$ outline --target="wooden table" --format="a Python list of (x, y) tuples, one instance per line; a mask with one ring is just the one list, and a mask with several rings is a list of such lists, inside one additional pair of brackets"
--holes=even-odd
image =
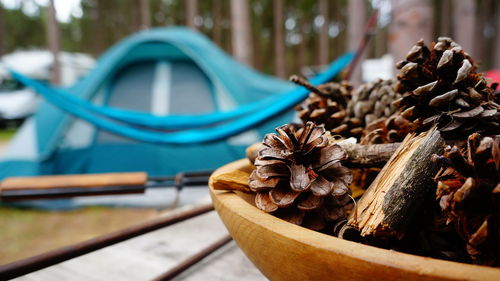
[[(216, 214), (213, 210), (212, 212), (194, 218), (103, 249), (15, 279), (13, 280), (50, 280), (54, 281), (63, 280), (83, 280), (87, 281), (100, 280), (150, 280), (163, 273), (176, 264), (197, 252), (228, 233)], [(246, 280), (250, 281), (267, 280), (244, 255), (233, 241), (178, 277), (179, 280)]]

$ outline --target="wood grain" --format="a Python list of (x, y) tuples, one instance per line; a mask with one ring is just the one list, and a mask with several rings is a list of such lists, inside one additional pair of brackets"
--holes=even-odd
[(77, 188), (113, 186), (138, 186), (145, 185), (147, 181), (147, 174), (144, 172), (134, 172), (132, 173), (107, 173), (99, 174), (77, 175), (40, 176), (36, 177), (14, 177), (8, 178), (1, 182), (0, 187), (0, 191), (5, 190), (16, 190), (23, 189), (27, 190), (61, 188)]
[(378, 175), (359, 201), (354, 211), (349, 218), (348, 224), (359, 230), (362, 236), (394, 236), (401, 238), (409, 225), (424, 206), (424, 200), (430, 193), (435, 185), (433, 178), (438, 168), (431, 160), (432, 154), (440, 154), (445, 146), (438, 130), (434, 129), (419, 135), (409, 134)]
[[(222, 191), (217, 191), (210, 187), (210, 192), (216, 210), (233, 238), (253, 263), (260, 269), (263, 274), (271, 280), (285, 281), (296, 280), (449, 280), (500, 280), (500, 269), (452, 262), (416, 256), (378, 248), (340, 239), (297, 226), (260, 211), (247, 200), (232, 192)], [(229, 164), (215, 171), (214, 176), (236, 170), (248, 169), (250, 161), (244, 159)]]
[(222, 173), (217, 175), (213, 177), (213, 185), (212, 185), (215, 190), (226, 190), (246, 192), (249, 193), (253, 193), (249, 186), (249, 179), (251, 173), (239, 170), (235, 170), (237, 171), (233, 171), (226, 173)]
[[(343, 164), (348, 167), (382, 167), (390, 158), (400, 145), (402, 143), (377, 144), (365, 145), (357, 144), (353, 144), (345, 142), (338, 142), (332, 139), (332, 144), (336, 144), (345, 149), (348, 156), (347, 160), (343, 161)], [(263, 143), (255, 143), (247, 148), (246, 151), (247, 158), (253, 163), (258, 156), (258, 151), (263, 148)]]

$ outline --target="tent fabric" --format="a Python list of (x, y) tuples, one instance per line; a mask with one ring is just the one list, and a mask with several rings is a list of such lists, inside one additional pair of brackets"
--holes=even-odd
[[(291, 91), (273, 97), (265, 98), (263, 101), (250, 104), (255, 109), (243, 117), (214, 127), (170, 133), (165, 133), (136, 128), (112, 122), (94, 115), (86, 110), (98, 108), (89, 103), (82, 100), (68, 98), (69, 96), (67, 92), (58, 91), (45, 86), (43, 84), (27, 78), (17, 73), (12, 71), (13, 76), (20, 81), (31, 86), (38, 92), (42, 94), (47, 100), (66, 111), (74, 115), (91, 123), (101, 129), (129, 138), (144, 142), (160, 144), (188, 144), (218, 141), (248, 130), (282, 112), (289, 109), (307, 97), (309, 91), (302, 87), (298, 87)], [(326, 82), (336, 75), (347, 65), (351, 58), (350, 54), (344, 56), (333, 62), (327, 70), (311, 80), (316, 84), (320, 84)], [(148, 127), (153, 126), (147, 122), (141, 122), (136, 125), (142, 125)], [(152, 115), (147, 115), (145, 121), (156, 118)], [(231, 111), (238, 115), (238, 109)], [(131, 112), (128, 116), (134, 116)], [(102, 108), (101, 109), (107, 110), (110, 108)], [(163, 124), (168, 126), (168, 122)], [(203, 118), (198, 117), (201, 121)]]
[[(186, 60), (195, 63), (212, 83), (214, 88), (218, 89), (235, 100), (235, 105), (242, 105), (282, 92), (293, 89), (294, 85), (288, 82), (258, 73), (232, 59), (200, 33), (181, 27), (173, 28), (161, 28), (144, 31), (126, 38), (108, 50), (99, 60), (95, 69), (79, 82), (66, 90), (81, 99), (89, 100), (109, 82), (116, 73), (131, 65), (150, 60), (158, 61), (162, 60), (173, 61)], [(49, 158), (58, 144), (60, 138), (71, 119), (66, 113), (49, 103), (44, 103), (40, 109), (41, 114), (36, 119), (38, 134), (38, 144), (41, 157)]]
[[(195, 98), (193, 102), (211, 100), (211, 108), (218, 112), (227, 112), (254, 102), (294, 90), (296, 86), (288, 82), (261, 74), (235, 61), (199, 33), (184, 27), (155, 29), (141, 32), (125, 39), (108, 50), (99, 60), (95, 69), (79, 82), (65, 90), (77, 99), (90, 102), (99, 107), (107, 106), (126, 111), (135, 110), (149, 116), (158, 110), (165, 110), (168, 106), (161, 105), (157, 107), (151, 105), (155, 99), (169, 96), (171, 105), (177, 96), (183, 96), (182, 89), (200, 88), (199, 94), (207, 94), (204, 98)], [(222, 131), (216, 131), (218, 135), (231, 138), (202, 144), (179, 141), (148, 141), (154, 143), (145, 143), (106, 133), (98, 126), (80, 121), (49, 102), (43, 102), (35, 114), (22, 130), (25, 136), (34, 136), (35, 140), (28, 140), (34, 148), (33, 158), (16, 157), (16, 152), (7, 147), (9, 158), (0, 162), (0, 179), (11, 176), (30, 176), (51, 174), (91, 173), (126, 171), (144, 171), (153, 176), (172, 175), (182, 171), (213, 169), (230, 161), (243, 157), (245, 146), (259, 140), (278, 126), (291, 121), (294, 115), (292, 111), (281, 110), (269, 117), (265, 110), (228, 122), (229, 126), (221, 126)], [(209, 131), (185, 130), (193, 138), (203, 137)], [(171, 79), (180, 74), (197, 79)], [(251, 130), (243, 132), (249, 122), (256, 126)], [(204, 141), (213, 140), (213, 136), (206, 136)], [(155, 138), (162, 133), (153, 131)], [(168, 88), (168, 95), (161, 92)], [(13, 142), (10, 147), (20, 144)], [(138, 129), (134, 127), (124, 127), (128, 129)]]
[[(116, 120), (136, 125), (160, 129), (167, 129), (171, 130), (200, 127), (222, 122), (259, 111), (264, 110), (269, 117), (281, 111), (288, 109), (307, 97), (308, 91), (298, 86), (296, 89), (265, 98), (259, 101), (250, 103), (230, 111), (219, 111), (207, 114), (191, 115), (180, 115), (158, 116), (141, 112), (117, 109), (105, 106), (100, 107), (81, 99), (76, 98), (66, 91), (52, 88), (14, 71), (10, 71), (14, 78), (24, 84), (33, 88), (48, 100), (62, 109), (99, 127), (127, 137), (135, 138), (141, 141), (157, 143), (168, 143), (172, 142), (179, 143), (214, 141), (227, 137), (229, 134), (222, 134), (211, 139), (204, 131), (199, 132), (205, 137), (194, 134), (185, 134), (186, 138), (171, 138), (154, 134), (147, 137), (140, 133), (135, 134), (126, 128), (119, 130), (109, 122), (98, 119), (85, 113), (81, 109)], [(326, 71), (311, 80), (313, 84), (318, 85), (326, 82), (337, 75), (352, 59), (352, 53), (347, 53), (332, 63)], [(256, 120), (238, 130), (242, 131), (256, 125)]]

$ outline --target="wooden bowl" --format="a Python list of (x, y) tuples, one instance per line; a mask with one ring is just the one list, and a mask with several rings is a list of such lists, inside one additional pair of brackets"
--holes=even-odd
[[(446, 261), (407, 254), (378, 248), (340, 239), (310, 230), (287, 222), (277, 218), (258, 209), (253, 204), (253, 196), (231, 192), (214, 190), (210, 181), (210, 192), (216, 210), (233, 238), (246, 255), (259, 269), (265, 276), (272, 280), (405, 280), (500, 280), (500, 269)], [(250, 171), (251, 167), (248, 160), (244, 159), (226, 165), (215, 171), (213, 175), (238, 170)]]

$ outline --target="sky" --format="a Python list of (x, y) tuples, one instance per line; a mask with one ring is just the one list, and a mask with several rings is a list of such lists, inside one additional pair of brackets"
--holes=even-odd
[[(81, 17), (83, 13), (80, 4), (80, 0), (54, 0), (55, 7), (58, 21), (68, 23), (72, 14), (75, 17)], [(23, 12), (29, 15), (33, 15), (38, 13), (38, 6), (35, 4), (46, 6), (49, 0), (0, 0), (4, 7), (8, 9), (18, 8), (24, 2), (23, 8)]]

